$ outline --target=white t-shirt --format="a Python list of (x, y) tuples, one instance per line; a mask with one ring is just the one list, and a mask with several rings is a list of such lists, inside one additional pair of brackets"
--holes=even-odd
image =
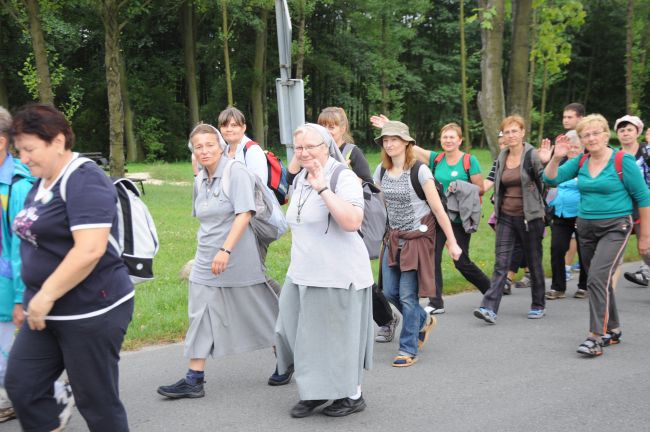
[[(251, 140), (246, 136), (244, 136), (238, 146), (233, 159), (242, 162), (247, 168), (251, 172), (257, 175), (261, 179), (263, 184), (267, 186), (268, 172), (268, 168), (266, 156), (263, 149), (260, 145), (251, 145), (244, 155), (245, 144)], [(230, 145), (227, 145), (226, 150), (226, 154), (229, 154), (230, 150)]]
[[(374, 281), (367, 250), (362, 239), (358, 233), (345, 231), (339, 226), (333, 217), (329, 217), (330, 213), (325, 203), (305, 178), (305, 174), (301, 172), (295, 182), (295, 188), (287, 211), (286, 218), (292, 232), (291, 260), (287, 275), (294, 284), (318, 287), (349, 288), (362, 289), (370, 287)], [(355, 206), (363, 208), (364, 204), (362, 187), (357, 177), (351, 169), (344, 169), (339, 175), (335, 191), (336, 195)], [(334, 167), (341, 163), (330, 157), (324, 167), (326, 178), (329, 182)]]

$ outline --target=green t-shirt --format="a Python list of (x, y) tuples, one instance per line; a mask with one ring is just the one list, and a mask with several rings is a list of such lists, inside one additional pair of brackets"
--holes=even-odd
[(432, 171), (435, 178), (437, 180), (442, 184), (444, 190), (446, 190), (451, 182), (457, 180), (462, 180), (467, 182), (471, 182), (470, 176), (481, 173), (480, 165), (475, 156), (470, 155), (470, 159), (469, 176), (464, 168), (463, 163), (464, 156), (462, 156), (456, 164), (452, 166), (448, 164), (445, 155), (435, 168), (435, 173), (433, 170), (434, 160), (438, 154), (437, 152), (431, 151), (428, 166)]

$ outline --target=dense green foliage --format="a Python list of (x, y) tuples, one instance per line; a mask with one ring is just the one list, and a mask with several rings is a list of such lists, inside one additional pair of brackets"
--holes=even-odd
[[(306, 118), (314, 121), (322, 108), (333, 105), (343, 106), (349, 114), (355, 138), (360, 145), (370, 145), (372, 133), (367, 117), (380, 112), (407, 122), (419, 142), (432, 143), (441, 125), (461, 119), (460, 75), (459, 4), (457, 0), (404, 0), (396, 3), (376, 0), (291, 0), (289, 4), (294, 23), (294, 42), (298, 32), (298, 7), (305, 9), (304, 73)], [(533, 101), (533, 141), (537, 140), (545, 63), (548, 67), (544, 136), (551, 136), (559, 132), (562, 107), (569, 102), (582, 102), (590, 112), (601, 112), (611, 121), (625, 113), (625, 72), (626, 0), (534, 0), (537, 19), (532, 53), (536, 62)], [(189, 113), (183, 50), (182, 0), (128, 0), (122, 11), (121, 45), (126, 65), (125, 77), (134, 114), (134, 133), (148, 160), (182, 160), (188, 157), (185, 145), (189, 126)], [(102, 23), (92, 1), (85, 0), (40, 0), (42, 22), (56, 103), (72, 119), (80, 150), (109, 152), (108, 112)], [(196, 69), (200, 118), (211, 123), (227, 103), (224, 62), (221, 1), (194, 0), (193, 4)], [(2, 0), (0, 12), (0, 97), (12, 109), (37, 98), (34, 58), (23, 1)], [(228, 0), (228, 41), (235, 104), (246, 114), (252, 134), (251, 84), (254, 80), (255, 41), (262, 9), (272, 8), (273, 1)], [(466, 25), (469, 122), (474, 146), (485, 145), (476, 99), (480, 87), (481, 27), (490, 23), (475, 19), (478, 2), (465, 1), (468, 18)], [(649, 0), (635, 2), (634, 74), (635, 111), (644, 116), (650, 109), (650, 92), (646, 91)], [(275, 81), (279, 74), (275, 17), (271, 9), (263, 74), (264, 120), (269, 146), (279, 142)], [(504, 49), (504, 80), (507, 76), (510, 45), (511, 2), (506, 2)], [(294, 43), (294, 59), (301, 45)]]

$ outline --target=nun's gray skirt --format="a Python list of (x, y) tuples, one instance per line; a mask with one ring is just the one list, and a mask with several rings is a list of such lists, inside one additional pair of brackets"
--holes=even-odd
[(287, 277), (280, 295), (280, 312), (275, 329), (275, 340), (279, 373), (284, 373), (289, 365), (294, 364), (295, 370), (294, 376), (301, 400), (336, 399), (348, 397), (356, 394), (358, 386), (362, 383), (363, 369), (370, 369), (372, 362), (374, 328), (372, 318), (372, 288), (360, 289), (325, 288), (296, 285)]
[(186, 358), (204, 359), (209, 355), (215, 357), (251, 351), (271, 347), (274, 342), (273, 330), (278, 314), (278, 298), (271, 288), (265, 283), (241, 287), (213, 287), (190, 281), (188, 302), (189, 326), (185, 340), (184, 354)]

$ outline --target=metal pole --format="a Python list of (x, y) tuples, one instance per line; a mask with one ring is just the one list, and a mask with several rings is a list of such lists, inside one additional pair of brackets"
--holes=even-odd
[(286, 0), (276, 0), (275, 5), (278, 40), (280, 71), (280, 78), (276, 79), (280, 136), (281, 144), (285, 145), (287, 150), (287, 162), (293, 158), (293, 149), (292, 132), (299, 126), (305, 123), (304, 106), (304, 85), (302, 80), (291, 79), (291, 51), (292, 29), (288, 6)]

